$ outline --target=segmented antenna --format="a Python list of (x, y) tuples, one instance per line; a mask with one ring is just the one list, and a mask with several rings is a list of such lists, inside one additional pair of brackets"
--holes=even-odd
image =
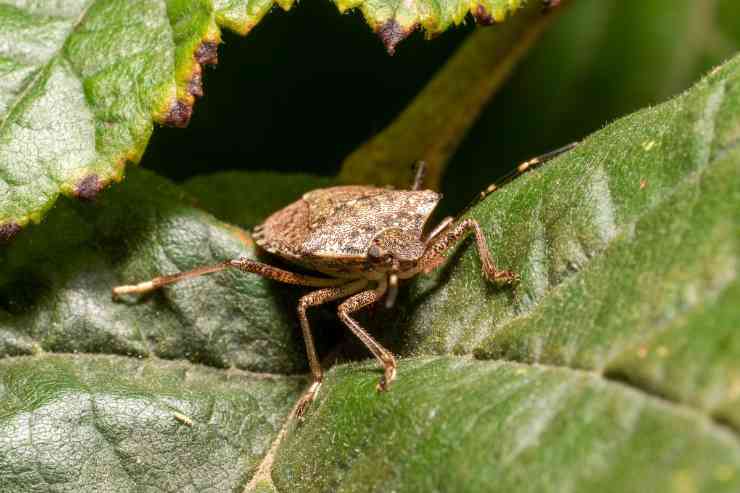
[(463, 215), (489, 195), (505, 186), (527, 172), (536, 168), (542, 165), (560, 155), (571, 150), (577, 146), (580, 142), (574, 142), (561, 147), (526, 161), (518, 165), (516, 169), (506, 175), (496, 183), (490, 185), (484, 190), (480, 192), (479, 196), (474, 199), (458, 216), (459, 217)]

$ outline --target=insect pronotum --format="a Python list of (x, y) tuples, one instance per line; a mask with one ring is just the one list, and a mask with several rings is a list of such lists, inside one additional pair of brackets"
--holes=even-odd
[[(411, 190), (393, 190), (369, 186), (341, 186), (315, 190), (304, 194), (302, 198), (271, 215), (253, 230), (253, 236), (259, 248), (271, 254), (320, 274), (316, 276), (296, 273), (243, 257), (185, 272), (162, 276), (138, 284), (113, 287), (113, 296), (129, 293), (143, 293), (190, 278), (234, 268), (283, 283), (318, 288), (301, 297), (297, 307), (313, 381), (298, 406), (296, 413), (301, 417), (318, 392), (323, 376), (306, 313), (308, 308), (337, 300), (343, 300), (338, 307), (338, 317), (366, 346), (385, 368), (376, 388), (385, 392), (396, 376), (396, 361), (392, 353), (382, 346), (353, 318), (352, 314), (385, 298), (386, 306), (391, 307), (395, 302), (399, 281), (432, 271), (444, 263), (446, 251), (469, 235), (474, 236), (484, 275), (492, 282), (512, 283), (518, 279), (514, 273), (495, 267), (479, 222), (471, 218), (457, 220), (449, 216), (434, 228), (427, 228), (428, 220), (441, 197), (437, 192), (423, 189), (424, 165), (420, 162)], [(523, 163), (510, 175), (511, 179), (574, 147), (569, 145)], [(494, 185), (481, 192), (481, 198), (496, 190)]]

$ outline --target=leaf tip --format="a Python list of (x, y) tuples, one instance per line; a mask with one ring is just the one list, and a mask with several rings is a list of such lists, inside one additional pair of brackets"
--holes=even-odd
[(101, 181), (97, 174), (91, 174), (80, 181), (75, 187), (73, 193), (76, 198), (86, 201), (91, 201), (95, 200), (100, 191), (105, 188), (105, 182)]
[(390, 19), (376, 29), (377, 34), (383, 43), (389, 55), (394, 55), (396, 46), (413, 32), (417, 28), (418, 24), (414, 24), (409, 28), (404, 28), (394, 19)]
[(6, 244), (12, 241), (12, 239), (21, 231), (21, 227), (18, 223), (12, 222), (0, 224), (0, 244)]

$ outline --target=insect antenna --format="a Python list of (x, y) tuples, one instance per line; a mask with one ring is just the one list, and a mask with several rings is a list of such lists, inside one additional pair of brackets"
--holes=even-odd
[(517, 168), (506, 175), (495, 183), (490, 185), (468, 204), (458, 216), (462, 216), (492, 193), (502, 188), (527, 172), (541, 166), (556, 157), (571, 150), (577, 146), (580, 142), (573, 142), (566, 145), (536, 157), (523, 162), (517, 166)]

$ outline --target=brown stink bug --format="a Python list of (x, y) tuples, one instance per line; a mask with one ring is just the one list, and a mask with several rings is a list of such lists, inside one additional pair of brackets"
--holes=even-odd
[[(297, 407), (297, 415), (301, 416), (316, 394), (322, 382), (323, 373), (315, 348), (306, 312), (308, 308), (344, 298), (338, 307), (338, 316), (384, 366), (384, 373), (377, 386), (378, 391), (386, 391), (396, 375), (396, 361), (392, 353), (382, 346), (352, 318), (352, 314), (385, 298), (387, 307), (392, 306), (396, 298), (398, 282), (435, 269), (443, 263), (447, 251), (470, 234), (474, 236), (484, 275), (492, 282), (512, 283), (518, 278), (510, 271), (496, 269), (479, 223), (470, 217), (457, 222), (450, 216), (433, 228), (428, 228), (427, 222), (441, 197), (437, 192), (422, 189), (424, 164), (418, 167), (413, 187), (409, 190), (395, 190), (370, 186), (339, 186), (311, 191), (295, 202), (269, 216), (263, 223), (254, 228), (253, 237), (262, 250), (295, 264), (319, 273), (321, 277), (295, 273), (245, 258), (160, 277), (134, 285), (113, 287), (113, 295), (145, 292), (186, 279), (231, 268), (235, 268), (284, 283), (319, 288), (300, 298), (297, 309), (305, 343), (313, 382)], [(517, 175), (572, 147), (570, 145), (541, 157), (529, 160), (518, 167)], [(494, 191), (496, 187), (489, 187), (482, 195)]]

